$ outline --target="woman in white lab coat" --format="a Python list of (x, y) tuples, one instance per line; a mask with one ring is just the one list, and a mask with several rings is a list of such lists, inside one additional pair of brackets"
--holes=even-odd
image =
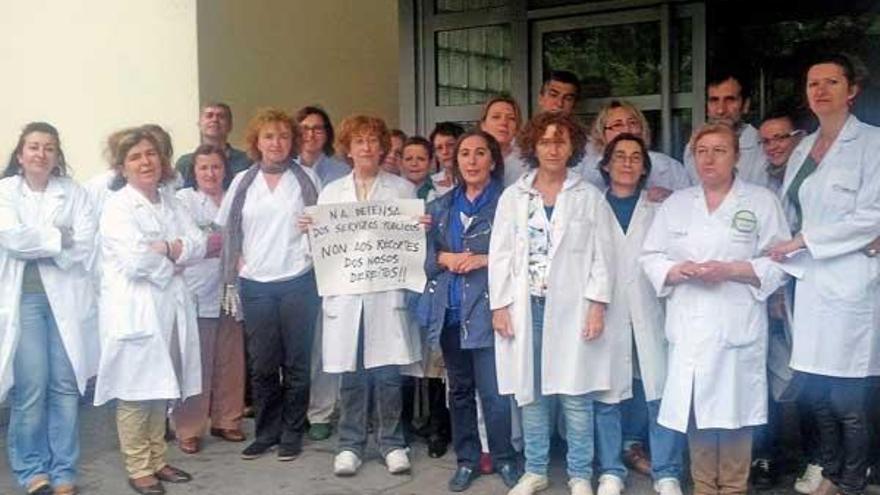
[(605, 307), (611, 296), (608, 229), (612, 220), (610, 210), (598, 190), (584, 181), (571, 167), (578, 163), (586, 138), (584, 130), (569, 114), (543, 113), (533, 118), (521, 132), (518, 141), (532, 169), (504, 191), (497, 206), (489, 250), (489, 293), (496, 339), (497, 376), (500, 394), (513, 394), (521, 409), (526, 462), (524, 474), (510, 494), (522, 495), (534, 493), (548, 487), (549, 440), (552, 423), (550, 401), (557, 395), (566, 421), (568, 446), (567, 465), (572, 495), (591, 494), (593, 443), (593, 405), (590, 393), (611, 388), (611, 357), (596, 341), (603, 331)]
[(96, 406), (117, 398), (117, 429), (130, 486), (139, 493), (162, 493), (162, 481), (177, 483), (190, 481), (190, 475), (166, 463), (165, 418), (167, 401), (186, 398), (201, 393), (201, 366), (195, 304), (182, 276), (184, 265), (203, 258), (205, 251), (205, 238), (183, 205), (161, 184), (174, 179), (174, 173), (156, 138), (149, 130), (140, 127), (123, 130), (111, 140), (111, 165), (118, 174), (111, 188), (116, 190), (106, 199), (100, 221), (101, 267), (100, 323), (101, 355), (95, 394)]
[(780, 267), (762, 254), (772, 245), (789, 237), (788, 229), (779, 201), (770, 191), (737, 178), (734, 170), (738, 155), (738, 140), (732, 128), (724, 124), (709, 124), (697, 129), (691, 143), (702, 184), (676, 192), (662, 204), (646, 237), (640, 262), (658, 296), (666, 298), (666, 336), (669, 344), (668, 369), (658, 421), (667, 428), (688, 433), (692, 473), (696, 494), (747, 493), (751, 454), (751, 427), (767, 422), (766, 372), (767, 334), (766, 298), (784, 283), (786, 276)]
[(202, 368), (202, 393), (183, 402), (172, 411), (179, 449), (188, 455), (200, 451), (200, 439), (209, 423), (211, 435), (232, 442), (244, 442), (245, 436), (241, 429), (241, 417), (244, 406), (244, 388), (246, 376), (244, 352), (244, 339), (241, 323), (221, 309), (221, 295), (223, 286), (220, 258), (222, 236), (214, 221), (231, 178), (232, 171), (224, 150), (213, 145), (202, 144), (192, 154), (192, 166), (188, 168), (184, 181), (194, 186), (179, 190), (176, 195), (207, 237), (206, 258), (184, 269), (184, 279), (196, 299)]
[[(592, 151), (583, 162), (583, 173), (586, 180), (598, 188), (604, 189), (605, 185), (598, 162), (602, 157), (607, 144), (616, 136), (623, 133), (630, 133), (642, 139), (647, 148), (651, 147), (652, 134), (647, 120), (642, 112), (633, 104), (624, 100), (612, 100), (599, 111), (591, 127), (590, 144)], [(659, 152), (649, 151), (652, 168), (646, 180), (645, 190), (650, 201), (661, 202), (674, 191), (687, 187), (690, 183), (684, 166), (672, 157)]]
[(9, 395), (11, 408), (7, 441), (10, 465), (17, 482), (30, 493), (75, 493), (79, 452), (78, 427), (78, 399), (97, 366), (98, 348), (95, 295), (86, 271), (94, 249), (93, 241), (97, 226), (86, 191), (69, 178), (57, 130), (45, 122), (33, 122), (24, 127), (0, 182), (0, 403)]
[[(255, 410), (255, 438), (241, 453), (242, 459), (251, 460), (261, 456), (278, 444), (277, 457), (279, 461), (292, 461), (301, 454), (309, 397), (311, 353), (319, 303), (313, 267), (306, 236), (297, 227), (297, 220), (305, 208), (316, 204), (320, 181), (311, 168), (301, 166), (294, 160), (297, 144), (296, 124), (290, 115), (280, 109), (266, 108), (257, 111), (248, 124), (246, 139), (249, 157), (254, 161), (253, 165), (235, 176), (217, 214), (216, 223), (223, 228), (222, 270), (224, 287), (223, 311), (237, 315), (243, 313), (249, 375)], [(240, 294), (241, 308), (238, 308), (236, 293)]]
[(848, 112), (858, 90), (852, 63), (841, 55), (819, 58), (808, 70), (806, 81), (807, 99), (820, 124), (819, 131), (803, 139), (790, 157), (781, 193), (795, 235), (792, 240), (775, 247), (770, 253), (803, 271), (796, 281), (793, 322), (793, 347), (790, 367), (799, 373), (818, 425), (821, 463), (825, 479), (815, 493), (861, 493), (865, 486), (868, 446), (866, 406), (870, 377), (880, 376), (880, 330), (876, 316), (880, 307), (880, 263), (875, 249), (863, 249), (880, 233), (880, 129), (863, 123)]
[(635, 135), (623, 132), (610, 140), (598, 165), (607, 187), (604, 195), (617, 219), (612, 228), (610, 249), (615, 253), (614, 290), (606, 315), (606, 330), (600, 340), (608, 346), (607, 351), (613, 356), (612, 389), (599, 394), (595, 403), (597, 454), (600, 468), (599, 491), (604, 495), (617, 495), (622, 491), (627, 472), (622, 460), (623, 432), (621, 402), (632, 398), (635, 387), (642, 387), (648, 413), (652, 475), (657, 491), (662, 495), (681, 495), (680, 483), (684, 436), (656, 423), (666, 374), (667, 350), (663, 327), (664, 307), (637, 263), (645, 236), (660, 204), (647, 199), (646, 182), (652, 171), (652, 163), (644, 142)]
[[(350, 476), (356, 474), (366, 450), (369, 399), (373, 399), (378, 447), (391, 474), (401, 474), (411, 470), (400, 420), (402, 404), (400, 367), (420, 361), (421, 357), (420, 339), (415, 326), (410, 324), (403, 290), (391, 290), (369, 294), (329, 296), (323, 298), (323, 353), (324, 371), (332, 373), (341, 373), (340, 398), (339, 442), (334, 463), (334, 473), (338, 476)], [(408, 180), (380, 170), (383, 156), (390, 150), (390, 134), (383, 120), (372, 116), (356, 115), (347, 118), (341, 123), (336, 150), (352, 164), (352, 173), (331, 183), (321, 193), (318, 203), (325, 204), (417, 198), (415, 188)]]

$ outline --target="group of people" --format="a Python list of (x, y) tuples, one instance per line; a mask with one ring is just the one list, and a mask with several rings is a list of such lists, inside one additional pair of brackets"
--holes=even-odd
[[(458, 463), (447, 488), (464, 492), (480, 474), (497, 473), (512, 495), (529, 495), (547, 488), (551, 439), (558, 434), (566, 443), (565, 461), (572, 495), (591, 495), (596, 474), (598, 495), (620, 495), (630, 468), (650, 475), (660, 495), (680, 495), (687, 449), (695, 494), (745, 494), (749, 483), (771, 480), (781, 401), (798, 401), (806, 468), (794, 488), (805, 495), (862, 494), (869, 464), (869, 391), (880, 372), (880, 259), (880, 131), (849, 114), (859, 85), (849, 59), (831, 54), (814, 61), (805, 73), (806, 100), (819, 125), (808, 137), (790, 114), (770, 113), (757, 129), (743, 121), (750, 97), (747, 79), (734, 72), (714, 72), (707, 80), (707, 123), (694, 130), (682, 163), (651, 149), (651, 133), (642, 111), (622, 99), (604, 106), (587, 130), (572, 113), (581, 91), (577, 76), (565, 71), (550, 72), (538, 96), (539, 112), (525, 122), (519, 103), (506, 95), (490, 98), (473, 130), (440, 122), (427, 139), (392, 130), (378, 117), (353, 114), (335, 129), (325, 110), (310, 105), (291, 115), (281, 109), (260, 109), (247, 125), (244, 152), (228, 144), (233, 114), (225, 103), (206, 103), (198, 117), (202, 144), (173, 165), (171, 139), (159, 126), (147, 125), (119, 130), (107, 139), (108, 170), (81, 187), (70, 178), (57, 129), (43, 122), (25, 126), (0, 183), (0, 400), (9, 396), (11, 414), (7, 444), (12, 472), (29, 494), (77, 494), (78, 402), (93, 376), (95, 405), (115, 401), (119, 443), (130, 486), (140, 494), (164, 494), (164, 483), (188, 482), (193, 476), (165, 461), (168, 417), (181, 452), (197, 454), (205, 432), (232, 443), (246, 440), (241, 424), (247, 394), (254, 409), (255, 436), (240, 454), (250, 460), (275, 450), (279, 462), (296, 460), (306, 439), (328, 439), (337, 410), (338, 444), (332, 470), (338, 476), (355, 476), (363, 462), (371, 430), (389, 474), (410, 472), (409, 442), (420, 429), (428, 438), (429, 456), (442, 457), (450, 440)], [(309, 245), (311, 205), (419, 198), (426, 202), (426, 214), (416, 219), (426, 234), (426, 285), (422, 294), (399, 290), (319, 298)], [(417, 407), (429, 417), (420, 428), (414, 425)]]

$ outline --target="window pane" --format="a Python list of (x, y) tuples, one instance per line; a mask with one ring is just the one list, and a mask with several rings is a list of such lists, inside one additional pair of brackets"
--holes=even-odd
[(587, 98), (596, 97), (629, 96), (659, 93), (661, 81), (660, 68), (660, 22), (649, 22), (592, 27), (566, 31), (550, 32), (543, 35), (542, 53), (545, 70), (559, 69), (572, 71), (581, 78), (584, 94)]
[(673, 31), (671, 51), (672, 59), (670, 72), (673, 92), (681, 92), (686, 93), (692, 91), (692, 60), (693, 56), (692, 43), (692, 37), (693, 19), (689, 17), (673, 19), (672, 26)]
[(690, 139), (691, 134), (693, 130), (692, 113), (692, 108), (681, 108), (672, 110), (671, 139), (672, 149), (670, 155), (683, 162), (683, 156), (685, 147)]
[(568, 5), (590, 3), (601, 3), (608, 0), (527, 0), (528, 9), (536, 9), (554, 7)]
[(448, 13), (456, 13), (483, 10), (507, 6), (508, 0), (436, 0), (435, 5), (435, 12), (439, 14)]
[(437, 93), (436, 98), (438, 106), (447, 106), (480, 104), (488, 98), (499, 93), (509, 93), (511, 86), (511, 33), (509, 25), (442, 31), (436, 32)]

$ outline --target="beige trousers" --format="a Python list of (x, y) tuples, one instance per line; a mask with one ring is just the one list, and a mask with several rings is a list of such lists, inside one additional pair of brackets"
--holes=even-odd
[(139, 401), (135, 402), (117, 400), (117, 427), (121, 451), (123, 455), (125, 467), (130, 478), (138, 478), (154, 474), (166, 465), (165, 456), (167, 446), (164, 438), (165, 430), (166, 400)]
[(198, 326), (201, 351), (202, 373), (202, 394), (187, 399), (173, 410), (173, 418), (176, 434), (179, 439), (198, 438), (204, 433), (209, 419), (212, 428), (225, 429), (239, 429), (244, 402), (245, 371), (244, 338), (241, 325), (232, 318), (225, 316), (218, 318), (198, 318)]
[(722, 429), (697, 429), (692, 415), (688, 433), (688, 440), (691, 463), (691, 472), (694, 483), (694, 495), (744, 495), (748, 493), (748, 481), (751, 461), (752, 439), (752, 427), (746, 427), (734, 430)]

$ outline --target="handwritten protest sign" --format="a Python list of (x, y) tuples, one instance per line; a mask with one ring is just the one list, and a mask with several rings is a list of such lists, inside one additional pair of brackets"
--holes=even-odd
[(396, 289), (408, 289), (421, 292), (425, 283), (424, 266), (426, 241), (424, 231), (417, 218), (424, 213), (424, 203), (420, 200), (398, 200), (394, 201), (377, 201), (320, 205), (309, 208), (313, 223), (309, 230), (309, 237), (320, 296), (359, 294)]

